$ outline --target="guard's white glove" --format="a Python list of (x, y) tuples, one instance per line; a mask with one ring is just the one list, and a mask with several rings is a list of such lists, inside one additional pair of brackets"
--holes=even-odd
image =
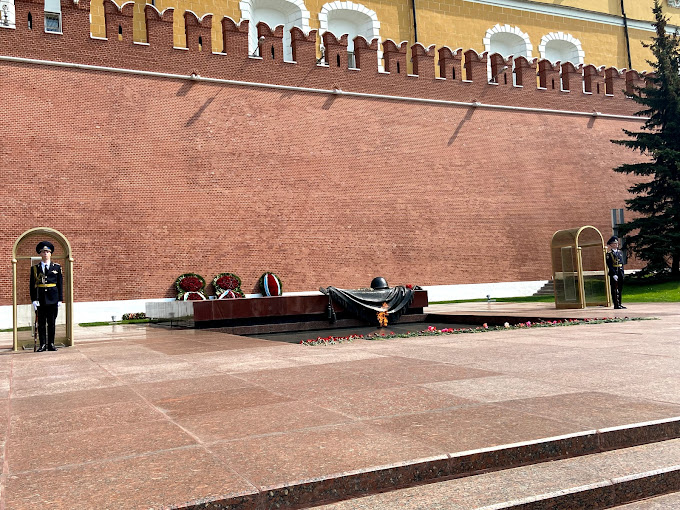
[(33, 301), (32, 303), (35, 311), (36, 310), (38, 310), (36, 309), (40, 306), (39, 301)]
[(60, 308), (61, 307), (63, 303), (61, 302), (62, 301), (58, 302), (58, 308)]
[(615, 281), (618, 281), (618, 275), (614, 275), (613, 278)]

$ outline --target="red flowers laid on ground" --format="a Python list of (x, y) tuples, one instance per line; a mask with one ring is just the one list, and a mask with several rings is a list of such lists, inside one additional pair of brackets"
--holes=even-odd
[(382, 332), (365, 335), (351, 335), (343, 337), (337, 337), (331, 336), (299, 341), (303, 345), (331, 345), (353, 340), (357, 339), (376, 340), (380, 340), (396, 338), (404, 338), (426, 336), (436, 336), (453, 334), (472, 333), (479, 333), (512, 329), (567, 326), (587, 324), (593, 324), (614, 323), (630, 321), (649, 320), (653, 320), (653, 318), (631, 318), (625, 317), (621, 318), (613, 317), (614, 318), (589, 319), (566, 319), (549, 321), (533, 322), (529, 321), (515, 324), (511, 326), (507, 321), (503, 326), (489, 326), (486, 322), (481, 326), (470, 328), (446, 328), (438, 329), (434, 326), (429, 326), (424, 330), (414, 332), (400, 333), (395, 333), (391, 331), (388, 333)]
[(356, 339), (361, 339), (365, 337), (362, 335), (351, 335), (338, 337), (333, 336), (323, 337), (318, 337), (315, 339), (304, 340), (300, 341), (300, 344), (309, 346), (314, 345), (329, 345), (338, 344), (344, 342), (350, 342)]

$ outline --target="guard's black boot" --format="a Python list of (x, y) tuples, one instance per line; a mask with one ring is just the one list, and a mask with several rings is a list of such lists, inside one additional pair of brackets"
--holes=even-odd
[(36, 352), (42, 352), (46, 351), (46, 344), (42, 343), (41, 343), (39, 348), (38, 348)]
[(49, 343), (47, 349), (49, 351), (55, 351), (57, 350), (53, 343)]

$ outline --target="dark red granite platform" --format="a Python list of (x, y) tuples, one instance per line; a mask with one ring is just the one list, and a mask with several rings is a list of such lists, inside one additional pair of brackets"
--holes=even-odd
[[(321, 319), (326, 317), (329, 300), (327, 295), (287, 295), (272, 297), (197, 301), (193, 302), (195, 326), (199, 328), (258, 324), (262, 323), (291, 322), (307, 322)], [(427, 291), (417, 289), (414, 294), (414, 298), (406, 314), (421, 314), (424, 307), (428, 306), (428, 298)], [(337, 315), (342, 316), (344, 309), (334, 302), (333, 306)]]

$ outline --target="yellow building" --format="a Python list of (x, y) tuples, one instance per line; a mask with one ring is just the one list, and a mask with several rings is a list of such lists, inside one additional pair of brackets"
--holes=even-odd
[[(653, 0), (369, 0), (347, 1), (305, 0), (151, 0), (157, 10), (174, 9), (174, 44), (179, 47), (184, 46), (183, 12), (188, 10), (200, 17), (212, 13), (214, 51), (221, 51), (220, 19), (225, 15), (236, 21), (250, 20), (251, 48), (255, 51), (257, 44), (254, 25), (263, 20), (271, 26), (283, 24), (285, 37), (294, 25), (306, 31), (315, 29), (322, 33), (327, 30), (337, 35), (349, 34), (350, 41), (358, 34), (370, 39), (417, 42), (427, 46), (471, 49), (532, 58), (568, 61), (579, 64), (647, 70), (650, 53), (641, 43), (650, 41), (653, 34)], [(680, 0), (662, 0), (665, 14), (670, 18), (669, 29), (675, 30), (680, 24)], [(92, 2), (92, 34), (97, 37), (105, 34), (102, 2)], [(144, 0), (135, 0), (135, 39), (144, 42), (145, 34), (143, 20)]]

